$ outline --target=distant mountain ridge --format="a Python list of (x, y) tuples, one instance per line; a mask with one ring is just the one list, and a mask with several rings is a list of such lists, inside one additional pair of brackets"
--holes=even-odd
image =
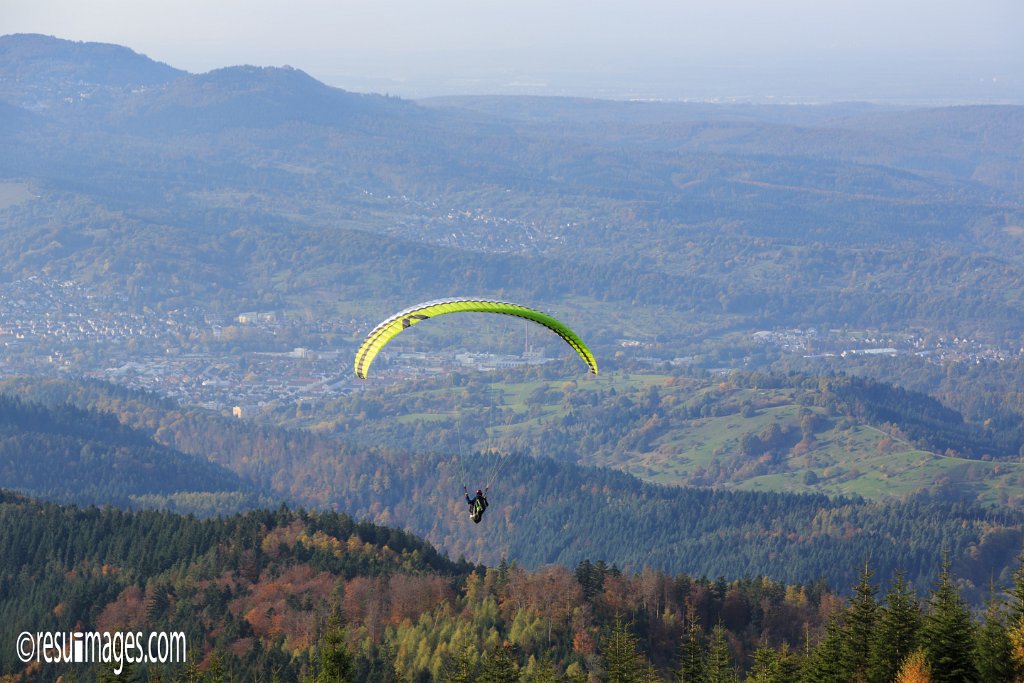
[(165, 84), (186, 74), (186, 72), (156, 61), (123, 46), (96, 42), (78, 42), (37, 34), (12, 34), (0, 36), (0, 79), (26, 82), (34, 79), (55, 80), (120, 87)]
[(106, 100), (113, 95), (146, 89), (160, 88), (187, 73), (149, 58), (123, 46), (91, 42), (77, 42), (35, 34), (0, 35), (0, 100), (32, 111), (60, 113), (74, 103), (86, 100)]
[[(18, 278), (41, 270), (110, 290), (130, 289), (136, 305), (287, 308), (312, 294), (325, 303), (323, 314), (351, 297), (411, 301), (471, 290), (496, 290), (543, 305), (596, 297), (606, 338), (630, 337), (620, 328), (638, 302), (662, 307), (640, 333), (662, 339), (693, 338), (693, 323), (719, 330), (807, 325), (886, 326), (895, 319), (942, 326), (959, 315), (1016, 331), (1024, 309), (1014, 293), (1024, 270), (1018, 243), (1024, 225), (1023, 108), (886, 109), (863, 104), (783, 107), (522, 98), (420, 102), (340, 91), (292, 68), (239, 66), (197, 75), (167, 69), (131, 51), (36, 36), (7, 36), (1, 73), (37, 73), (37, 77), (0, 81), (0, 143), (0, 179), (33, 186), (33, 195), (0, 215), (0, 273)], [(164, 79), (156, 86), (129, 87), (131, 69), (78, 69), (115, 86), (86, 86), (64, 79), (71, 52), (100, 65), (116, 59)]]
[(219, 69), (204, 74), (183, 76), (157, 92), (148, 92), (132, 99), (121, 115), (115, 115), (112, 122), (134, 131), (157, 133), (193, 132), (210, 133), (228, 129), (247, 128), (265, 129), (290, 123), (324, 126), (345, 126), (362, 119), (394, 118), (415, 107), (413, 103), (375, 95), (356, 94), (327, 86), (299, 70), (287, 67), (236, 66)]
[(415, 107), (413, 103), (377, 95), (356, 94), (327, 86), (300, 70), (288, 67), (233, 66), (195, 75), (179, 70), (117, 45), (75, 42), (33, 34), (0, 35), (0, 99), (22, 108), (44, 112), (51, 117), (83, 116), (115, 131), (149, 134), (217, 132), (229, 128), (267, 128), (291, 122), (330, 126), (347, 124), (358, 118), (392, 117)]

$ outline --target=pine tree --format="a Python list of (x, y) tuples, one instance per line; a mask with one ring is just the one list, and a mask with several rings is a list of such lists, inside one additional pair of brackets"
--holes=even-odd
[(866, 562), (856, 587), (849, 607), (846, 611), (843, 626), (843, 667), (852, 680), (866, 680), (869, 666), (872, 636), (876, 629), (878, 607), (875, 597), (877, 588), (869, 582), (873, 574)]
[(523, 683), (557, 683), (559, 679), (554, 662), (550, 653), (546, 653), (543, 657), (535, 663), (525, 678)]
[(706, 654), (702, 643), (703, 637), (702, 630), (696, 616), (696, 612), (692, 604), (687, 609), (687, 628), (683, 638), (681, 651), (680, 664), (677, 680), (681, 683), (702, 683), (705, 678), (705, 662)]
[(215, 650), (211, 656), (206, 672), (203, 679), (205, 683), (224, 683), (228, 680), (226, 668), (223, 655), (220, 651)]
[(951, 578), (948, 562), (944, 562), (939, 581), (930, 598), (928, 612), (925, 616), (921, 632), (921, 640), (925, 654), (932, 671), (932, 679), (937, 683), (971, 683), (978, 680), (977, 673), (972, 655), (972, 647), (974, 640), (973, 626), (969, 612)]
[(1013, 576), (1014, 581), (1009, 593), (1007, 624), (1008, 635), (1012, 645), (1012, 654), (1016, 676), (1024, 679), (1024, 553), (1018, 559), (1018, 567)]
[(889, 683), (893, 681), (903, 662), (910, 653), (916, 649), (921, 622), (921, 612), (914, 589), (907, 583), (902, 572), (897, 572), (894, 582), (886, 596), (884, 606), (879, 609), (878, 625), (872, 637), (868, 680), (872, 683)]
[(1008, 683), (1015, 680), (1015, 670), (1012, 641), (1006, 627), (1006, 621), (1003, 613), (995, 599), (993, 586), (987, 604), (984, 624), (978, 629), (974, 649), (974, 658), (980, 680), (986, 683)]
[(194, 653), (190, 651), (184, 667), (177, 679), (182, 683), (197, 683), (202, 680), (202, 674), (199, 669)]
[(737, 671), (733, 664), (724, 626), (718, 624), (712, 630), (707, 657), (705, 680), (709, 683), (738, 683), (739, 679)]
[(97, 683), (121, 683), (122, 681), (126, 683), (137, 683), (141, 678), (136, 668), (133, 664), (123, 661), (119, 664), (114, 662), (105, 663), (100, 669), (96, 676)]
[(773, 683), (778, 663), (778, 652), (773, 648), (763, 645), (756, 650), (754, 654), (754, 663), (746, 679), (750, 683)]
[(591, 603), (603, 590), (604, 575), (602, 570), (586, 559), (577, 565), (575, 572), (576, 577), (582, 588), (584, 600)]
[(476, 680), (477, 674), (472, 646), (467, 646), (455, 654), (449, 653), (444, 659), (440, 675), (441, 683), (471, 683)]
[(519, 669), (511, 654), (511, 646), (507, 645), (497, 646), (484, 657), (479, 678), (482, 683), (516, 683), (519, 679)]
[(848, 672), (842, 667), (843, 657), (843, 638), (842, 627), (838, 615), (833, 615), (826, 626), (825, 637), (805, 657), (802, 673), (803, 679), (806, 683), (844, 683), (851, 680)]
[(783, 643), (780, 648), (776, 677), (771, 683), (800, 683), (801, 679), (801, 664), (799, 656), (795, 653), (791, 651), (787, 643)]
[(640, 679), (641, 683), (663, 683), (663, 679), (653, 665), (647, 662), (643, 668)]
[(641, 683), (644, 669), (643, 657), (639, 651), (637, 640), (620, 618), (616, 618), (615, 623), (610, 634), (603, 640), (601, 650), (602, 665), (605, 672), (605, 680), (609, 683)]
[(754, 654), (754, 664), (746, 680), (751, 683), (798, 683), (801, 679), (799, 666), (796, 658), (790, 650), (787, 644), (783, 643), (781, 647), (777, 650), (766, 645), (758, 648)]
[(329, 621), (327, 630), (324, 634), (319, 646), (320, 670), (317, 676), (317, 683), (343, 683), (348, 680), (352, 667), (352, 656), (348, 651), (345, 639), (345, 631), (337, 616), (332, 616)]

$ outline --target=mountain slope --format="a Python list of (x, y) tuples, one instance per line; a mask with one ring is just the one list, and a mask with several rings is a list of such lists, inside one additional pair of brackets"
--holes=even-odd
[[(1010, 141), (1019, 129), (1018, 109), (960, 108), (949, 112), (881, 111), (854, 105), (808, 110), (565, 101), (494, 101), (484, 109), (437, 107), (332, 89), (296, 69), (232, 67), (139, 89), (111, 88), (0, 132), (0, 172), (12, 182), (31, 183), (37, 199), (0, 213), (0, 269), (14, 278), (45, 269), (56, 276), (127, 292), (135, 306), (294, 307), (328, 317), (357, 299), (395, 303), (474, 291), (505, 291), (507, 296), (565, 305), (583, 299), (601, 302), (594, 318), (607, 338), (639, 336), (684, 339), (730, 329), (795, 325), (881, 325), (904, 319), (936, 326), (950, 319), (1017, 331), (1023, 305), (1014, 286), (1024, 270), (1015, 245), (1024, 216)], [(54, 80), (17, 81), (18, 102), (51, 88)], [(52, 68), (59, 73), (66, 45), (50, 40)]]
[[(395, 575), (394, 590), (417, 598), (399, 610), (416, 618), (448, 597), (452, 585), (474, 568), (449, 561), (429, 545), (401, 531), (357, 523), (343, 514), (293, 512), (283, 507), (210, 520), (165, 512), (127, 512), (111, 508), (56, 506), (0, 491), (0, 576), (6, 593), (0, 604), (0, 635), (13, 639), (20, 632), (124, 631), (183, 632), (187, 646), (168, 664), (159, 667), (166, 679), (200, 663), (209, 667), (208, 655), (216, 647), (237, 663), (245, 659), (248, 675), (237, 674), (239, 681), (271, 668), (296, 681), (329, 616), (339, 612), (346, 585), (376, 588), (382, 598), (389, 593), (389, 578)], [(0, 655), (0, 673), (19, 672), (34, 680), (55, 679), (68, 665), (18, 661), (13, 650)], [(130, 671), (137, 669), (139, 659), (119, 662)], [(78, 664), (75, 672), (90, 671), (89, 665)]]
[(109, 504), (127, 507), (138, 505), (158, 505), (207, 514), (257, 506), (261, 500), (253, 488), (232, 472), (204, 458), (188, 455), (159, 444), (142, 432), (122, 425), (110, 416), (64, 404), (48, 407), (0, 395), (0, 486), (51, 500), (84, 504)]
[(150, 59), (123, 46), (91, 42), (76, 42), (35, 34), (11, 34), (0, 36), (0, 99), (27, 109), (57, 116), (76, 111), (87, 103), (100, 108), (133, 91), (162, 87), (187, 73)]
[(320, 509), (338, 509), (359, 518), (420, 534), (450, 554), (492, 564), (509, 557), (529, 568), (551, 563), (570, 565), (595, 557), (638, 571), (646, 566), (701, 575), (750, 576), (767, 573), (786, 581), (810, 581), (823, 577), (832, 585), (853, 585), (864, 558), (869, 555), (880, 579), (888, 580), (899, 568), (922, 589), (933, 579), (945, 547), (965, 585), (984, 586), (989, 577), (1009, 570), (1024, 535), (1024, 520), (1017, 513), (923, 498), (874, 503), (861, 500), (759, 492), (728, 492), (650, 485), (624, 473), (530, 457), (514, 457), (490, 492), (491, 507), (480, 526), (469, 523), (461, 488), (463, 474), (470, 482), (484, 482), (491, 467), (487, 459), (432, 452), (432, 444), (424, 438), (426, 452), (366, 445), (304, 431), (279, 429), (197, 411), (167, 408), (144, 396), (115, 390), (99, 383), (8, 382), (5, 390), (41, 401), (66, 400), (116, 415), (119, 421), (145, 431), (160, 442), (196, 457), (211, 459), (279, 498)]
[(113, 130), (121, 129), (143, 135), (207, 134), (236, 129), (258, 128), (265, 129), (288, 124), (322, 126), (351, 129), (356, 126), (366, 128), (378, 126), (382, 118), (399, 121), (415, 107), (412, 103), (379, 96), (358, 94), (328, 87), (299, 70), (290, 68), (266, 68), (246, 66), (219, 69), (205, 74), (182, 77), (158, 91), (148, 91), (126, 100), (119, 109), (114, 109), (106, 124)]
[(99, 85), (111, 87), (154, 86), (167, 83), (187, 73), (151, 59), (124, 46), (92, 42), (77, 42), (36, 34), (8, 34), (0, 37), (0, 77), (8, 88), (11, 80), (27, 85), (33, 84), (38, 88), (39, 83), (78, 83), (86, 85)]

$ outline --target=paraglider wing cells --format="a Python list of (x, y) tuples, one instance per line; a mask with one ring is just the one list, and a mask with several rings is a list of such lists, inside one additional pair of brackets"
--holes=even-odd
[(598, 374), (596, 359), (580, 337), (558, 320), (542, 312), (513, 303), (467, 298), (455, 298), (425, 302), (396, 313), (380, 323), (371, 331), (358, 349), (355, 359), (355, 374), (361, 379), (365, 379), (371, 364), (378, 353), (389, 341), (404, 330), (423, 320), (443, 314), (459, 312), (479, 312), (511, 315), (532, 321), (554, 332), (573, 348), (585, 362), (592, 373)]

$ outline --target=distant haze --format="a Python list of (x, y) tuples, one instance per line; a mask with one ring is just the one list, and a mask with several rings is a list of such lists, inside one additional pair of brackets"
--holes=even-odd
[(861, 0), (855, 3), (824, 0), (554, 0), (520, 0), (500, 3), (483, 0), (380, 0), (355, 2), (332, 0), (139, 0), (1, 0), (0, 33), (41, 33), (67, 39), (121, 44), (173, 66), (197, 73), (236, 64), (292, 65), (329, 84), (353, 90), (383, 92), (410, 97), (452, 94), (534, 94), (629, 98), (803, 102), (861, 100), (935, 104), (978, 102), (1024, 103), (1024, 3), (1019, 0)]

